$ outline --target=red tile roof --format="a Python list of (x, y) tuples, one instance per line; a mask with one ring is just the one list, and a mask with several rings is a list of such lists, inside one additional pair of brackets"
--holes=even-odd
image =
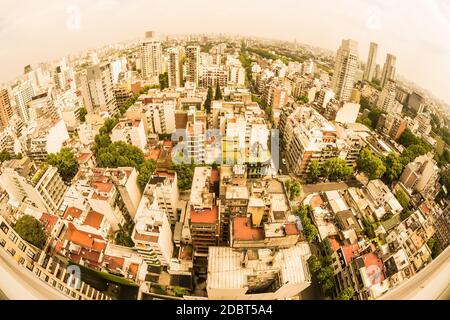
[(65, 212), (64, 215), (64, 219), (67, 219), (70, 215), (73, 218), (79, 218), (81, 216), (82, 212), (83, 211), (75, 207), (68, 207)]
[(157, 160), (159, 158), (161, 151), (158, 149), (154, 149), (150, 150), (148, 154), (145, 157), (146, 160), (151, 159)]
[(364, 262), (366, 268), (367, 274), (371, 280), (372, 284), (376, 284), (385, 279), (383, 271), (383, 264), (382, 260), (378, 258), (376, 254), (373, 251), (362, 256), (362, 258)]
[(98, 190), (99, 192), (103, 192), (108, 193), (112, 190), (113, 186), (113, 184), (109, 182), (106, 183), (102, 182), (92, 182), (92, 186)]
[(158, 236), (151, 235), (141, 234), (137, 232), (134, 233), (134, 237), (133, 239), (138, 241), (142, 241), (151, 242), (157, 243), (159, 238)]
[(191, 223), (198, 223), (213, 224), (217, 222), (218, 218), (218, 208), (214, 205), (212, 209), (193, 210), (195, 209), (191, 208), (190, 215)]
[(297, 230), (296, 224), (292, 223), (288, 223), (290, 224), (286, 224), (284, 227), (286, 235), (298, 235), (299, 233), (298, 228)]
[(47, 233), (49, 235), (55, 226), (58, 220), (58, 217), (49, 214), (44, 212), (41, 217), (40, 220), (44, 226)]
[(316, 207), (320, 207), (322, 206), (324, 202), (321, 196), (320, 195), (316, 195), (314, 196), (313, 196), (310, 202), (311, 207), (316, 208)]
[(104, 218), (103, 214), (93, 211), (89, 211), (88, 214), (87, 214), (83, 224), (86, 225), (88, 225), (96, 229), (99, 229)]
[(235, 240), (248, 241), (254, 241), (263, 240), (265, 237), (263, 228), (255, 228), (251, 226), (250, 220), (246, 217), (234, 217), (233, 220), (233, 237)]
[(98, 235), (93, 234), (78, 230), (72, 223), (69, 223), (69, 227), (66, 235), (66, 239), (76, 244), (86, 248), (102, 251), (106, 247), (106, 243), (100, 243), (94, 240), (97, 239), (102, 239), (102, 237)]
[(118, 269), (116, 268), (122, 269), (125, 261), (124, 258), (105, 255), (103, 261), (106, 263), (108, 263), (108, 268), (112, 270)]

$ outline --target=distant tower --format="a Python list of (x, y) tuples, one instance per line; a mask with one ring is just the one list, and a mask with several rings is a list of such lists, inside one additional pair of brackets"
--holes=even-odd
[(145, 78), (156, 77), (161, 73), (162, 68), (161, 64), (162, 60), (162, 53), (161, 44), (155, 37), (154, 31), (148, 31), (145, 33), (146, 37), (143, 42), (141, 47), (142, 67), (143, 75)]
[(335, 93), (335, 97), (340, 100), (345, 101), (349, 101), (354, 86), (355, 78), (355, 74), (358, 68), (358, 53), (357, 49), (358, 43), (353, 40), (350, 39), (346, 40), (342, 40), (342, 43), (337, 52), (336, 57), (335, 63), (335, 67), (331, 84), (331, 88)]
[(384, 63), (381, 80), (381, 87), (384, 87), (388, 80), (395, 80), (396, 72), (396, 58), (395, 56), (391, 54), (387, 54), (385, 63)]
[(0, 130), (2, 130), (8, 126), (13, 113), (8, 93), (9, 92), (5, 89), (0, 89)]
[(191, 45), (186, 47), (186, 82), (190, 82), (196, 84), (194, 85), (198, 86), (199, 80), (199, 74), (200, 52), (200, 47)]
[(169, 87), (180, 87), (181, 85), (180, 55), (180, 51), (178, 47), (176, 47), (168, 49), (168, 77)]
[(363, 79), (369, 82), (371, 82), (373, 79), (375, 75), (376, 63), (377, 50), (378, 46), (376, 43), (371, 42), (370, 45), (369, 53), (366, 68), (364, 72)]

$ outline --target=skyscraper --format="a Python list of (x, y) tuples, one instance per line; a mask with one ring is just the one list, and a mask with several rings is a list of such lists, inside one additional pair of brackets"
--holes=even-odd
[(180, 87), (181, 85), (181, 79), (180, 60), (180, 53), (179, 48), (176, 47), (168, 49), (168, 81), (169, 87)]
[(391, 54), (387, 54), (385, 63), (384, 64), (382, 74), (381, 82), (381, 86), (382, 88), (386, 84), (389, 79), (394, 80), (395, 80), (396, 70), (396, 58), (395, 56)]
[(8, 126), (10, 118), (12, 117), (12, 109), (8, 93), (9, 92), (5, 89), (0, 89), (0, 130), (2, 130), (6, 127)]
[(142, 66), (143, 76), (146, 78), (154, 77), (158, 77), (162, 69), (161, 64), (162, 58), (161, 43), (155, 38), (153, 32), (146, 32), (146, 37), (142, 44), (141, 48)]
[(345, 101), (349, 101), (355, 80), (355, 74), (358, 68), (358, 53), (357, 49), (358, 43), (353, 40), (349, 39), (347, 40), (342, 40), (342, 43), (338, 50), (336, 55), (335, 66), (334, 72), (331, 85), (332, 90), (335, 92), (335, 97), (340, 100)]
[(198, 86), (199, 78), (199, 74), (200, 52), (200, 47), (198, 46), (192, 45), (186, 47), (186, 82), (190, 82), (193, 83), (197, 86)]
[(114, 93), (110, 63), (104, 63), (92, 66), (91, 66), (77, 74), (76, 79), (77, 86), (81, 91), (84, 103), (88, 111), (88, 112), (99, 113), (99, 111), (107, 111), (111, 115), (116, 115), (118, 112), (118, 108)]
[(34, 95), (34, 91), (31, 82), (29, 80), (22, 83), (15, 88), (14, 89), (13, 94), (16, 104), (17, 112), (23, 121), (26, 123), (30, 120), (28, 109), (28, 104), (32, 99)]
[(375, 43), (371, 42), (370, 45), (368, 58), (366, 67), (364, 72), (363, 79), (364, 80), (371, 82), (375, 74), (376, 62), (376, 58), (378, 45)]

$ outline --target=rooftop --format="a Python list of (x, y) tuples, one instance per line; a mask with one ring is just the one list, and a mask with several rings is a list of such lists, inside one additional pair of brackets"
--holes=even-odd
[(213, 224), (217, 222), (218, 218), (218, 208), (217, 206), (213, 206), (210, 210), (209, 208), (197, 209), (191, 208), (190, 215), (191, 224), (192, 223), (200, 223)]
[(252, 227), (251, 220), (246, 217), (233, 217), (233, 239), (240, 241), (257, 241), (264, 240), (265, 237), (263, 228), (256, 228)]

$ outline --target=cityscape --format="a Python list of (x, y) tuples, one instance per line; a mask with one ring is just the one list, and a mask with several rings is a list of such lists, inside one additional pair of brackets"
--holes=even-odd
[(167, 35), (164, 30), (142, 29), (140, 39), (125, 40), (37, 64), (23, 63), (23, 73), (0, 86), (0, 300), (445, 300), (450, 299), (450, 192), (450, 109), (448, 103), (403, 76), (397, 62), (405, 58), (369, 38), (364, 42), (349, 38), (337, 39), (338, 45), (333, 51), (298, 42), (243, 35), (205, 32)]

